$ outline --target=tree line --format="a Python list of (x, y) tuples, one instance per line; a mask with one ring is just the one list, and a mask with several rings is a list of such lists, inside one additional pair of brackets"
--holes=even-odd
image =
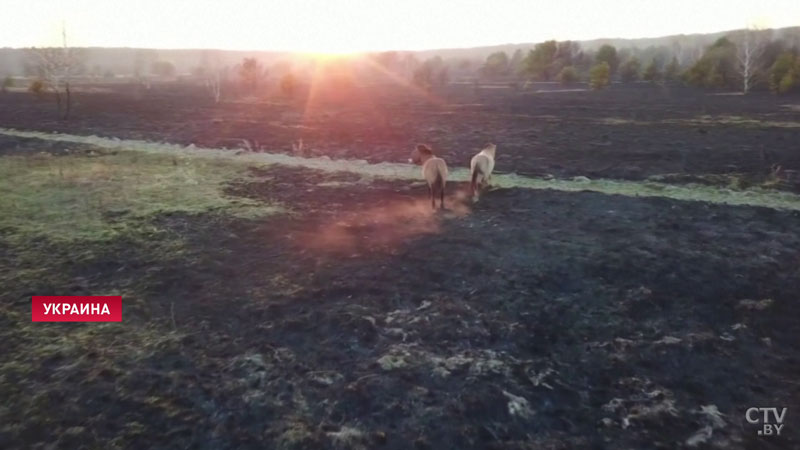
[(706, 48), (700, 56), (687, 64), (680, 61), (675, 51), (665, 46), (642, 49), (618, 49), (610, 44), (603, 45), (595, 51), (586, 51), (576, 42), (551, 40), (537, 44), (525, 54), (519, 48), (509, 57), (505, 51), (491, 53), (479, 68), (478, 74), (485, 79), (500, 79), (509, 77), (535, 81), (554, 81), (564, 83), (587, 81), (596, 89), (604, 88), (613, 81), (628, 83), (643, 81), (654, 83), (681, 83), (704, 88), (738, 90), (746, 93), (754, 89), (769, 89), (777, 93), (785, 93), (800, 90), (800, 49), (780, 39), (772, 39), (770, 30), (746, 29), (721, 38)]
[[(519, 48), (510, 54), (501, 50), (490, 54), (483, 61), (465, 58), (444, 60), (439, 55), (420, 60), (414, 52), (382, 52), (326, 63), (294, 57), (276, 61), (267, 69), (258, 58), (247, 57), (232, 65), (221, 51), (205, 51), (189, 76), (203, 85), (215, 102), (219, 102), (223, 95), (260, 95), (273, 86), (287, 97), (293, 97), (313, 76), (316, 83), (332, 85), (334, 91), (351, 88), (355, 81), (368, 82), (382, 76), (400, 80), (425, 91), (444, 88), (452, 78), (491, 81), (539, 81), (564, 83), (587, 82), (595, 89), (601, 89), (613, 82), (681, 83), (702, 88), (748, 91), (768, 89), (780, 94), (800, 91), (800, 36), (790, 35), (775, 39), (772, 30), (751, 29), (730, 32), (704, 48), (697, 46), (682, 49), (679, 42), (643, 48), (618, 48), (607, 43), (595, 49), (584, 49), (579, 42), (548, 40), (525, 50)], [(73, 81), (80, 79), (116, 78), (114, 74), (96, 64), (92, 70), (87, 67), (85, 49), (69, 47), (64, 29), (61, 47), (29, 49), (25, 73), (33, 77), (28, 90), (38, 95), (52, 92), (60, 116), (70, 117)], [(159, 57), (158, 51), (141, 49), (130, 58), (132, 80), (149, 90), (151, 79), (168, 80), (187, 76), (177, 73), (174, 63)], [(0, 93), (14, 87), (15, 80), (7, 75), (0, 85)]]

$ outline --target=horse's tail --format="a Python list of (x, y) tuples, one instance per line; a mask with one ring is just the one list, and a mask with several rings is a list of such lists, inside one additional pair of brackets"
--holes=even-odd
[(480, 168), (478, 164), (477, 163), (473, 169), (471, 179), (471, 190), (473, 195), (475, 195), (477, 191), (478, 186), (477, 185), (477, 179), (480, 173), (481, 173)]
[(441, 169), (437, 169), (436, 176), (433, 182), (432, 187), (434, 191), (435, 192), (439, 192), (444, 190), (444, 178)]

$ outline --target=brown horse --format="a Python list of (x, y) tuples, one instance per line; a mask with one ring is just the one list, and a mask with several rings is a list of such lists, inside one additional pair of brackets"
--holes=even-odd
[(446, 181), (447, 181), (448, 171), (446, 163), (443, 159), (436, 157), (428, 146), (423, 144), (418, 144), (412, 152), (409, 162), (422, 166), (422, 174), (428, 185), (431, 199), (432, 208), (435, 209), (435, 200), (437, 193), (440, 197), (440, 207), (444, 210), (444, 197)]

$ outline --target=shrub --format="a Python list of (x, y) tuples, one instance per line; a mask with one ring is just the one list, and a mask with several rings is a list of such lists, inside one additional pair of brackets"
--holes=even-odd
[(38, 96), (42, 95), (45, 89), (45, 82), (39, 79), (35, 79), (37, 80), (32, 81), (28, 88), (28, 91)]
[(565, 66), (557, 76), (559, 82), (563, 84), (572, 83), (578, 81), (578, 75), (576, 69), (572, 66)]
[(171, 62), (167, 61), (154, 61), (151, 66), (151, 73), (160, 77), (169, 77), (175, 75), (175, 66)]
[(610, 65), (604, 61), (597, 64), (591, 68), (590, 73), (590, 84), (593, 89), (602, 89), (610, 84)]
[(441, 58), (437, 56), (424, 61), (413, 73), (412, 78), (414, 84), (421, 88), (429, 91), (435, 86), (445, 86), (449, 81), (449, 74), (447, 66), (445, 66)]
[(800, 73), (793, 70), (784, 75), (781, 79), (778, 85), (777, 92), (780, 93), (786, 93), (791, 91), (800, 85)]
[(605, 62), (609, 67), (609, 74), (615, 73), (619, 62), (619, 59), (616, 48), (614, 46), (606, 44), (601, 47), (598, 51), (595, 57), (596, 63), (599, 64)]
[(449, 71), (448, 67), (445, 66), (440, 69), (436, 77), (437, 84), (440, 86), (446, 86), (449, 82), (450, 80)]
[(620, 75), (623, 82), (632, 82), (637, 81), (640, 77), (641, 65), (637, 57), (632, 57), (621, 66)]
[(680, 77), (680, 72), (681, 70), (680, 65), (676, 57), (673, 56), (672, 60), (670, 62), (666, 67), (664, 71), (664, 78), (666, 81), (673, 82), (677, 81)]
[(257, 90), (265, 75), (265, 71), (262, 67), (261, 63), (255, 58), (245, 58), (238, 69), (239, 75), (243, 86), (251, 91)]
[(2, 92), (5, 92), (10, 88), (14, 86), (14, 81), (12, 77), (8, 76), (3, 80), (1, 90), (2, 88)]
[(291, 73), (287, 73), (281, 78), (280, 85), (281, 92), (288, 97), (292, 97), (296, 91), (297, 85), (297, 80), (295, 76)]
[(528, 54), (522, 62), (522, 69), (523, 73), (536, 80), (549, 81), (556, 77), (559, 72), (561, 62), (556, 60), (556, 56), (558, 51), (558, 45), (556, 41), (550, 40), (536, 45), (533, 50), (530, 50)]
[(656, 82), (661, 81), (662, 75), (658, 68), (657, 63), (655, 59), (653, 59), (644, 70), (642, 77), (644, 81)]
[(736, 72), (736, 46), (729, 40), (723, 37), (718, 40), (706, 50), (702, 57), (691, 67), (687, 71), (685, 75), (687, 83), (695, 86), (713, 88), (733, 88), (739, 86), (739, 78)]
[(800, 84), (800, 57), (796, 57), (792, 52), (785, 52), (779, 56), (771, 67), (769, 77), (770, 83), (770, 87), (774, 92), (781, 93), (785, 93), (791, 91)]
[(433, 69), (429, 65), (423, 64), (413, 72), (412, 78), (414, 85), (423, 89), (428, 90), (432, 89), (433, 81)]
[(509, 59), (507, 53), (500, 51), (502, 52), (495, 52), (488, 56), (481, 70), (483, 75), (487, 77), (493, 77), (505, 75), (509, 72)]

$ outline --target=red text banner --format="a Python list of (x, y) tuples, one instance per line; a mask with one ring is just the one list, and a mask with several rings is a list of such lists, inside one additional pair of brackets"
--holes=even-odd
[(32, 296), (32, 322), (122, 322), (122, 311), (121, 296)]

